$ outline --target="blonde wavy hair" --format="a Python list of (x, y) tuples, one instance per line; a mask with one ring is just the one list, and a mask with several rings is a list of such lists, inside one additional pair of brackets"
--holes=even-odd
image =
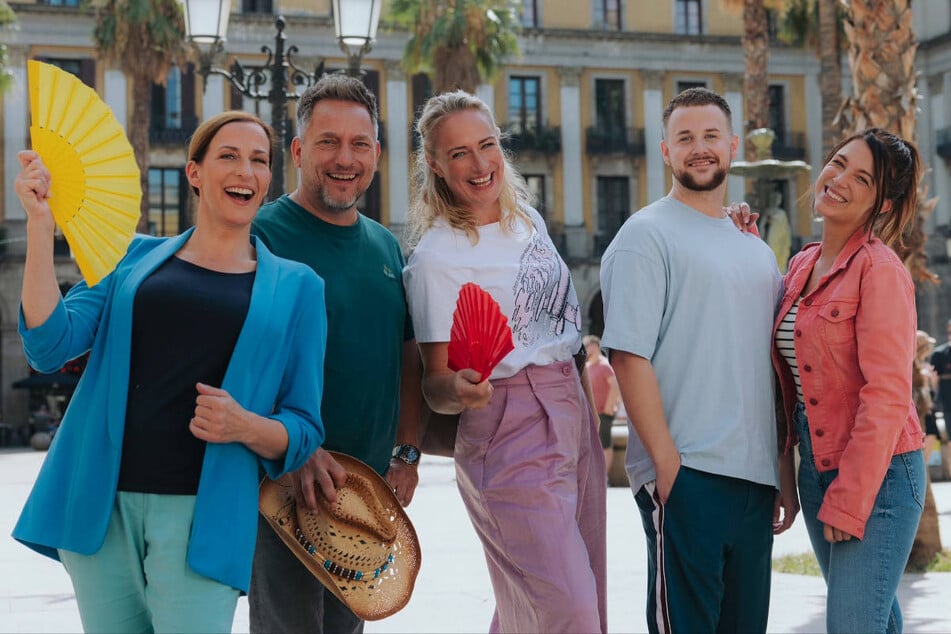
[[(416, 125), (416, 132), (420, 139), (420, 146), (415, 155), (415, 162), (411, 182), (413, 191), (408, 217), (409, 232), (408, 243), (414, 246), (426, 231), (432, 227), (437, 218), (444, 218), (453, 228), (464, 231), (472, 244), (477, 244), (479, 236), (475, 217), (470, 210), (458, 204), (453, 193), (443, 179), (435, 174), (428, 161), (434, 159), (436, 130), (443, 119), (449, 115), (467, 110), (474, 110), (484, 114), (494, 127), (497, 140), (501, 143), (502, 134), (489, 107), (481, 99), (461, 90), (431, 96), (425, 105)], [(533, 197), (524, 180), (514, 166), (508, 152), (503, 151), (504, 172), (500, 196), (501, 216), (501, 225), (504, 231), (512, 231), (518, 218), (531, 225), (531, 220), (520, 204), (532, 205)]]

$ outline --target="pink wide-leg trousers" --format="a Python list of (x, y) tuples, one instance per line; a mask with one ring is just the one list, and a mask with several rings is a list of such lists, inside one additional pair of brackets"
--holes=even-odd
[(598, 424), (584, 394), (573, 360), (542, 366), (531, 365), (509, 378), (492, 381), (495, 392), (487, 408), (465, 411), (461, 418), (455, 450), (457, 483), (474, 528), (482, 542), (496, 600), (496, 609), (489, 632), (528, 633), (571, 633), (606, 632), (606, 476), (604, 458), (597, 433)]

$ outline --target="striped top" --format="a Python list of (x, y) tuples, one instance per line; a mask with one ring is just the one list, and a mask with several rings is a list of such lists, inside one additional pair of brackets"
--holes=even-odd
[(780, 354), (789, 365), (796, 387), (798, 402), (804, 402), (803, 393), (798, 364), (795, 353), (794, 344), (794, 338), (795, 322), (801, 298), (800, 296), (793, 304), (788, 312), (784, 316), (780, 323), (775, 336), (776, 345)]

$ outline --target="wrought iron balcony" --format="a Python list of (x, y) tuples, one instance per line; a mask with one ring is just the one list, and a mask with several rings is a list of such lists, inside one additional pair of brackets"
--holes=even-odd
[(606, 155), (615, 154), (636, 157), (645, 155), (645, 149), (644, 129), (639, 128), (609, 127), (593, 126), (586, 129), (587, 155)]
[(772, 155), (774, 159), (786, 161), (800, 160), (804, 160), (806, 155), (806, 138), (804, 133), (776, 132), (776, 135), (771, 146)]
[(542, 125), (527, 127), (517, 125), (509, 125), (504, 130), (505, 134), (502, 141), (504, 146), (516, 154), (525, 153), (533, 153), (545, 155), (555, 155), (561, 153), (561, 127)]
[(149, 139), (151, 144), (162, 145), (183, 145), (188, 142), (191, 136), (198, 127), (198, 118), (195, 116), (187, 116), (182, 118), (182, 122), (181, 126), (176, 128), (166, 127), (153, 120), (152, 124), (149, 131)]

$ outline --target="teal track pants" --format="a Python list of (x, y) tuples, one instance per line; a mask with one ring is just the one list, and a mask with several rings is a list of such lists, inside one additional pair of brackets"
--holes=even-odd
[(84, 630), (88, 632), (144, 633), (161, 632), (230, 632), (239, 593), (236, 589), (198, 574), (189, 568), (186, 559), (195, 501), (195, 496), (147, 494), (120, 491), (117, 495), (104, 544), (96, 553), (88, 556), (60, 549), (60, 557), (72, 581)]

